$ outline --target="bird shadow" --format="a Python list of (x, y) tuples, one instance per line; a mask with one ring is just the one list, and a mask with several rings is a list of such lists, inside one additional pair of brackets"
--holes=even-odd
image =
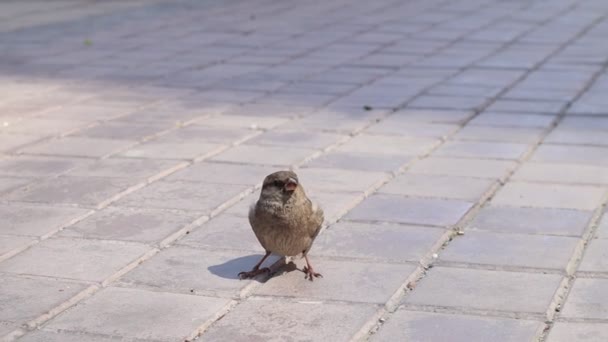
[[(211, 273), (222, 278), (241, 280), (237, 273), (251, 270), (256, 263), (264, 256), (260, 254), (253, 254), (251, 255), (245, 256), (232, 259), (220, 264), (209, 266), (208, 269)], [(284, 262), (280, 262), (283, 258), (273, 255), (271, 255), (264, 263), (263, 267), (269, 267), (271, 270), (271, 277), (296, 270), (298, 269), (295, 264), (291, 263), (285, 264)], [(265, 277), (260, 276), (255, 278), (260, 281), (264, 281)]]

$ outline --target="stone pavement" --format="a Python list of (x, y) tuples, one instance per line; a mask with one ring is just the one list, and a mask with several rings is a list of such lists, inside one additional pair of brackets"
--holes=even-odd
[[(608, 215), (604, 214), (608, 192), (608, 2), (601, 0), (502, 1), (498, 0), (374, 0), (76, 1), (1, 1), (0, 5), (0, 336), (7, 341), (276, 341), (608, 341)], [(277, 275), (270, 279), (238, 281), (237, 272), (249, 269), (263, 253), (246, 220), (247, 207), (256, 198), (262, 177), (273, 170), (294, 167), (308, 192), (326, 209), (327, 225), (310, 253), (323, 278), (312, 283), (275, 257)]]

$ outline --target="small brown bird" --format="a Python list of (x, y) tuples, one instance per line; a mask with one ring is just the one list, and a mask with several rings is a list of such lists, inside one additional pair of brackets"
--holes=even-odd
[(287, 256), (295, 256), (301, 254), (305, 258), (306, 266), (303, 270), (306, 278), (312, 281), (314, 277), (322, 277), (320, 273), (315, 272), (308, 258), (307, 254), (320, 230), (324, 219), (323, 211), (307, 197), (302, 186), (299, 182), (296, 174), (291, 171), (278, 171), (267, 176), (264, 180), (259, 200), (251, 206), (249, 213), (249, 220), (254, 233), (266, 252), (265, 256), (248, 272), (240, 272), (238, 276), (242, 279), (254, 277), (261, 273), (270, 272), (268, 268), (259, 269), (262, 264), (271, 253)]

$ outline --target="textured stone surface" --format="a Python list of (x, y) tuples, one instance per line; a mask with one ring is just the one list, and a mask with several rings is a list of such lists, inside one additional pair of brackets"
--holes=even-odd
[(14, 204), (0, 205), (0, 234), (32, 236), (41, 236), (55, 231), (71, 221), (88, 212), (86, 209), (68, 208)]
[(557, 208), (583, 210), (593, 210), (599, 205), (602, 198), (606, 192), (606, 188), (599, 188), (591, 186), (558, 185), (554, 184), (540, 184), (521, 182), (512, 182), (505, 185), (497, 194), (493, 199), (493, 203), (497, 205), (504, 205), (528, 207)]
[(547, 342), (566, 342), (573, 341), (596, 342), (600, 342), (605, 341), (608, 337), (608, 324), (604, 323), (578, 323), (556, 322), (548, 336)]
[(606, 319), (608, 316), (608, 279), (593, 279), (577, 278), (566, 301), (562, 311), (563, 318), (585, 318)]
[(507, 175), (508, 172), (516, 166), (515, 162), (499, 160), (454, 158), (434, 157), (429, 157), (413, 165), (407, 172), (418, 174), (442, 175), (453, 176), (487, 178), (501, 178)]
[(459, 157), (483, 158), (496, 159), (517, 159), (521, 157), (528, 147), (523, 144), (495, 142), (477, 142), (451, 141), (440, 147), (434, 154), (436, 156)]
[(599, 166), (555, 163), (526, 163), (514, 174), (513, 179), (528, 181), (546, 181), (558, 183), (598, 184), (608, 185), (608, 167), (603, 167)]
[(473, 202), (477, 200), (488, 190), (493, 181), (488, 180), (473, 178), (433, 175), (423, 175), (406, 173), (389, 182), (378, 190), (380, 193), (397, 194), (409, 196), (428, 197), (434, 197), (450, 199), (457, 199), (468, 200)]
[(602, 272), (608, 272), (608, 240), (604, 239), (596, 239), (591, 242), (586, 251), (582, 262), (579, 267), (579, 271)]

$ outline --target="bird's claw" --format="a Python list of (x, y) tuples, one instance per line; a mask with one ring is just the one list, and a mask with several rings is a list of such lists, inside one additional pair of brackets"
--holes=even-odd
[(245, 271), (238, 273), (239, 278), (242, 279), (250, 279), (255, 277), (260, 274), (265, 273), (270, 273), (270, 269), (266, 267), (265, 268), (257, 269), (251, 269), (253, 270), (247, 272)]
[(303, 271), (305, 274), (305, 279), (312, 281), (316, 278), (323, 277), (322, 274), (316, 272), (315, 273), (313, 269), (305, 266), (303, 269)]

